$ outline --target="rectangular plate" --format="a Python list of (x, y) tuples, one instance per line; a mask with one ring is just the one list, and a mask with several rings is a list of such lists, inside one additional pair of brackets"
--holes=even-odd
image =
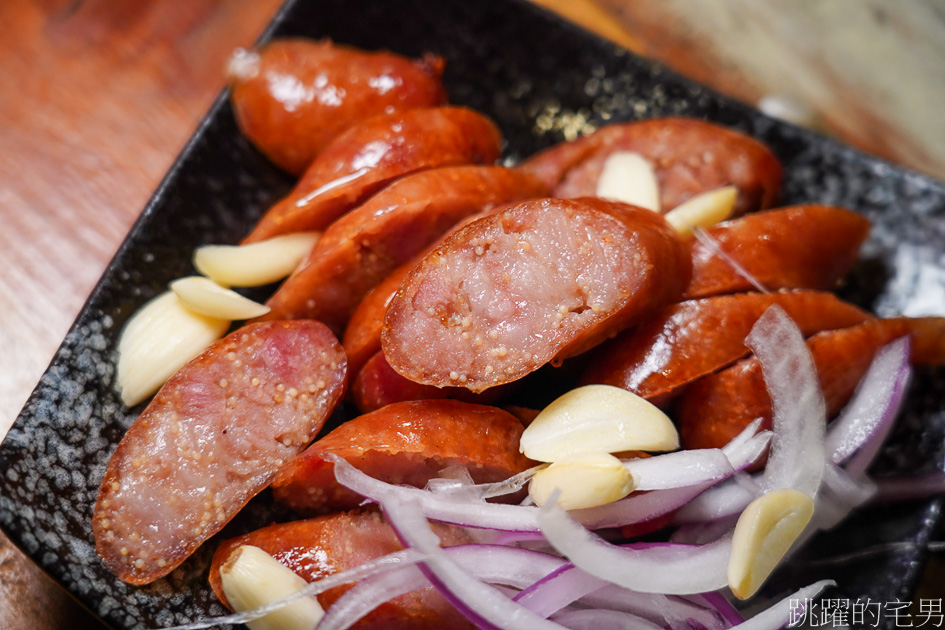
[[(769, 144), (785, 165), (784, 204), (814, 202), (844, 206), (862, 213), (875, 223), (861, 263), (844, 289), (844, 296), (880, 314), (920, 314), (926, 297), (937, 295), (940, 312), (945, 294), (945, 185), (890, 165), (800, 129), (777, 122), (593, 36), (521, 0), (401, 0), (395, 3), (366, 0), (302, 0), (285, 5), (264, 37), (304, 34), (371, 49), (385, 48), (413, 57), (430, 50), (447, 58), (446, 83), (452, 102), (484, 111), (498, 122), (507, 140), (505, 156), (511, 162), (587, 129), (589, 125), (669, 115), (703, 118), (750, 133)], [(121, 583), (105, 570), (95, 553), (89, 522), (98, 486), (110, 453), (140, 410), (125, 411), (113, 389), (116, 340), (123, 323), (138, 307), (176, 278), (193, 273), (190, 261), (195, 246), (238, 241), (267, 207), (289, 189), (290, 179), (269, 164), (240, 136), (224, 95), (219, 98), (121, 246), (0, 449), (0, 524), (23, 550), (90, 609), (116, 628), (159, 627), (224, 612), (206, 585), (206, 568), (216, 541), (284, 517), (265, 495), (254, 500), (234, 522), (169, 577), (141, 589)], [(883, 602), (910, 598), (925, 558), (924, 547), (940, 518), (940, 500), (871, 510), (816, 542), (778, 577), (772, 590), (805, 584), (824, 575), (837, 578), (842, 596)], [(933, 384), (945, 382), (945, 371), (918, 370), (908, 408), (879, 466), (883, 473), (928, 471), (944, 458), (945, 403)], [(869, 555), (840, 567), (823, 562), (825, 558), (891, 541), (902, 542), (894, 551)]]

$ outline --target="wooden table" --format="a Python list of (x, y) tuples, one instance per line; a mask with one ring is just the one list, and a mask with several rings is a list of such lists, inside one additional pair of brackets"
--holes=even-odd
[[(221, 67), (234, 47), (251, 44), (277, 7), (279, 0), (190, 0), (189, 2), (125, 2), (121, 0), (5, 0), (0, 4), (0, 438), (8, 429), (119, 243), (222, 85)], [(745, 28), (731, 9), (719, 9), (716, 3), (695, 3), (693, 0), (538, 0), (637, 52), (654, 56), (750, 103), (789, 82), (767, 82), (757, 61), (738, 63), (745, 51), (724, 47), (726, 29)], [(839, 137), (895, 160), (941, 175), (945, 173), (945, 158), (923, 148), (929, 136), (942, 140), (927, 129), (918, 142), (908, 123), (917, 117), (910, 109), (909, 122), (884, 117), (888, 104), (854, 111), (837, 106), (838, 100), (812, 98), (802, 88), (785, 94), (799, 103), (807, 119)], [(0, 628), (48, 630), (101, 627), (0, 534)], [(770, 30), (786, 14), (773, 2), (766, 10), (744, 1), (731, 3), (749, 19)], [(918, 49), (937, 54), (942, 17), (928, 13), (933, 27)], [(924, 15), (897, 15), (882, 18), (894, 26), (922, 23)], [(945, 83), (936, 65), (926, 78), (929, 98)], [(817, 66), (800, 75), (804, 87), (830, 74)], [(878, 11), (878, 0), (863, 3), (863, 11)], [(870, 85), (856, 85), (854, 96), (865, 94)], [(708, 4), (718, 9), (707, 17), (700, 13)], [(714, 24), (715, 32), (705, 32), (706, 24)]]

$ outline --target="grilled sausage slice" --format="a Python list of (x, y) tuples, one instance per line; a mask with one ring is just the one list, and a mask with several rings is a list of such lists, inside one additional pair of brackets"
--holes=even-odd
[(328, 459), (329, 453), (341, 457), (369, 475), (389, 482), (422, 487), (443, 469), (452, 466), (462, 466), (468, 470), (474, 481), (481, 483), (504, 480), (533, 464), (519, 452), (519, 439), (524, 428), (517, 418), (498, 408), (452, 400), (440, 399), (410, 401), (395, 403), (349, 421), (316, 442), (279, 472), (272, 485), (275, 498), (301, 513), (308, 515), (355, 507), (363, 500), (335, 482), (334, 466)]
[(868, 235), (870, 224), (868, 220), (852, 211), (836, 207), (816, 205), (802, 205), (761, 212), (718, 224), (692, 243), (693, 270), (691, 283), (686, 292), (687, 299), (754, 290), (761, 286), (768, 289), (799, 288), (830, 291), (854, 267), (862, 244)]
[(333, 140), (309, 167), (291, 193), (272, 207), (244, 240), (254, 242), (290, 232), (323, 230), (334, 220), (398, 177), (424, 169), (459, 164), (491, 164), (498, 158), (501, 139), (499, 131), (487, 117), (468, 109), (457, 107), (415, 109), (374, 117), (352, 127)]
[(664, 404), (690, 382), (725, 367), (750, 353), (744, 341), (757, 319), (773, 304), (779, 304), (808, 336), (821, 331), (853, 326), (870, 318), (869, 314), (827, 293), (808, 291), (791, 291), (778, 293), (746, 293), (687, 301), (665, 308), (642, 324), (599, 346), (582, 379), (583, 383), (601, 383), (622, 387), (658, 404)]
[(340, 334), (353, 311), (367, 292), (401, 264), (411, 259), (464, 217), (505, 202), (542, 196), (546, 189), (537, 179), (525, 173), (496, 166), (457, 166), (422, 171), (398, 180), (334, 223), (321, 237), (306, 260), (285, 282), (267, 303), (272, 309), (264, 319), (314, 318), (321, 321)]
[(661, 209), (664, 213), (699, 193), (730, 185), (738, 187), (738, 199), (734, 213), (740, 214), (772, 206), (779, 198), (782, 169), (778, 160), (766, 146), (749, 136), (712, 124), (691, 119), (663, 118), (633, 123), (610, 125), (580, 139), (552, 147), (529, 158), (519, 167), (539, 176), (553, 189), (554, 196), (568, 198), (595, 195), (600, 176), (607, 158), (617, 150), (637, 153), (650, 162), (659, 182)]
[(520, 378), (546, 363), (576, 355), (676, 299), (688, 283), (690, 259), (687, 248), (661, 216), (645, 209), (594, 198), (574, 200), (548, 199), (525, 202), (473, 222), (450, 235), (412, 270), (388, 308), (381, 347), (394, 370), (411, 380), (440, 387), (460, 385), (476, 392)]
[[(902, 318), (874, 319), (852, 327), (819, 333), (807, 340), (825, 397), (828, 417), (836, 415), (851, 397), (856, 386), (865, 374), (876, 351), (884, 345), (902, 336), (912, 335), (912, 359), (914, 363), (935, 365), (945, 363), (945, 319), (941, 318)], [(724, 370), (695, 382), (679, 400), (676, 417), (679, 424), (682, 443), (685, 448), (712, 448), (724, 446), (755, 418), (762, 417), (769, 429), (772, 415), (770, 398), (765, 387), (760, 364), (755, 357), (743, 360)]]
[(248, 139), (274, 163), (292, 174), (301, 175), (330, 141), (354, 123), (380, 114), (420, 107), (440, 106), (447, 101), (440, 79), (445, 64), (441, 58), (430, 55), (416, 61), (385, 51), (372, 52), (333, 43), (329, 40), (318, 41), (300, 38), (287, 38), (272, 41), (253, 52), (239, 51), (230, 64), (228, 75), (233, 109), (239, 126)]
[(235, 515), (246, 502), (269, 484), (280, 467), (310, 443), (342, 395), (346, 361), (340, 345), (324, 324), (312, 321), (258, 323), (238, 330), (216, 343), (176, 373), (159, 392), (122, 439), (105, 472), (92, 519), (97, 551), (110, 571), (126, 582), (144, 585), (170, 572)]

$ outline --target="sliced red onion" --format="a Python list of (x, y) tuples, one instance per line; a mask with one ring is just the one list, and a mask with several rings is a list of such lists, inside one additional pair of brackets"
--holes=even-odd
[(647, 458), (624, 460), (624, 466), (630, 473), (636, 484), (636, 490), (640, 491), (670, 489), (694, 485), (725, 478), (735, 473), (728, 459), (721, 449), (699, 449), (678, 451)]
[(314, 630), (346, 630), (383, 603), (404, 594), (430, 585), (429, 579), (415, 566), (404, 566), (393, 571), (372, 576), (360, 582), (332, 604), (316, 626)]
[(588, 529), (601, 529), (648, 522), (671, 513), (681, 508), (717, 483), (718, 479), (700, 484), (671, 489), (632, 494), (625, 498), (602, 506), (574, 511), (570, 514)]
[[(590, 574), (632, 590), (651, 593), (680, 594), (699, 593), (717, 589), (727, 585), (727, 565), (731, 550), (731, 536), (708, 545), (696, 546), (665, 543), (616, 546), (606, 542), (583, 527), (558, 506), (551, 503), (542, 507), (538, 517), (542, 532), (551, 545), (578, 567)], [(673, 566), (673, 571), (667, 571), (666, 566)]]
[(799, 328), (779, 306), (773, 304), (756, 322), (746, 341), (760, 362), (772, 404), (774, 436), (763, 478), (764, 489), (793, 488), (814, 497), (819, 488), (826, 459), (824, 443), (826, 419), (826, 405), (812, 357)]
[(530, 586), (562, 568), (571, 565), (562, 558), (546, 553), (517, 547), (483, 544), (473, 544), (450, 547), (445, 550), (453, 561), (482, 581), (494, 584), (500, 584), (522, 589)]
[(663, 626), (652, 622), (630, 613), (600, 609), (587, 609), (563, 612), (555, 616), (554, 620), (562, 626), (574, 630), (664, 630)]
[(763, 418), (757, 418), (746, 426), (739, 434), (732, 439), (729, 443), (722, 447), (723, 452), (729, 455), (733, 449), (737, 449), (752, 438), (758, 434), (763, 421)]
[[(450, 547), (444, 550), (452, 560), (478, 579), (489, 583), (510, 585), (520, 589), (531, 585), (564, 566), (572, 566), (561, 558), (542, 553), (517, 548), (475, 544)], [(406, 566), (390, 572), (369, 577), (347, 592), (329, 608), (315, 630), (342, 630), (349, 627), (378, 606), (390, 599), (431, 584), (426, 576), (415, 566)]]
[(830, 460), (837, 465), (850, 459), (846, 466), (847, 471), (855, 477), (864, 473), (875, 457), (892, 427), (904, 399), (905, 391), (911, 374), (910, 355), (911, 342), (909, 337), (903, 337), (886, 345), (877, 352), (866, 374), (860, 382), (854, 395), (841, 414), (832, 424), (826, 439), (826, 449)]
[(694, 545), (702, 545), (718, 540), (730, 532), (735, 526), (740, 513), (715, 520), (684, 525), (676, 529), (670, 537), (671, 542)]
[(392, 485), (368, 476), (341, 458), (333, 455), (327, 455), (334, 464), (336, 478), (340, 484), (376, 503), (383, 504), (385, 500), (418, 501), (426, 518), (467, 527), (514, 531), (538, 531), (537, 517), (539, 508), (528, 506), (519, 506), (472, 501), (410, 487)]
[(505, 480), (497, 482), (481, 484), (467, 483), (463, 480), (452, 478), (433, 478), (428, 481), (426, 489), (432, 492), (462, 499), (483, 501), (487, 499), (516, 493), (523, 489), (536, 472), (545, 466), (535, 466), (512, 476)]
[(430, 527), (421, 510), (420, 502), (412, 498), (403, 501), (398, 497), (388, 496), (380, 503), (388, 521), (402, 541), (404, 545), (423, 553), (425, 557), (420, 568), (432, 583), (459, 611), (480, 628), (491, 630), (524, 630), (561, 629), (560, 625), (551, 622), (514, 602), (499, 591), (476, 579), (452, 560), (439, 545), (439, 540)]
[(735, 444), (731, 443), (721, 449), (728, 459), (735, 471), (740, 472), (746, 469), (753, 464), (758, 461), (762, 454), (767, 450), (773, 435), (772, 431), (763, 431), (746, 440)]
[(588, 574), (567, 562), (557, 570), (534, 583), (520, 592), (513, 600), (543, 617), (548, 617), (588, 594), (597, 590), (608, 584), (605, 580)]
[(673, 517), (673, 524), (681, 525), (704, 522), (738, 515), (758, 496), (760, 489), (754, 477), (744, 475), (738, 477), (745, 483), (738, 483), (733, 479), (709, 489), (680, 508)]
[[(801, 615), (804, 606), (825, 588), (837, 584), (832, 580), (822, 580), (801, 589), (751, 618), (734, 627), (740, 630), (778, 630), (786, 626), (791, 622), (803, 621)], [(799, 605), (802, 610), (797, 611)]]
[(731, 603), (723, 594), (717, 591), (712, 591), (693, 597), (700, 597), (720, 615), (727, 623), (729, 627), (738, 625), (744, 621), (744, 617)]

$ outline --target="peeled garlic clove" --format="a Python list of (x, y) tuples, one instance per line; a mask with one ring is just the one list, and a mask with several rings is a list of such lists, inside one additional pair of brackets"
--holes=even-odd
[(220, 285), (208, 278), (200, 276), (191, 276), (176, 280), (170, 283), (170, 288), (183, 302), (185, 306), (201, 314), (217, 318), (231, 320), (243, 320), (261, 316), (267, 313), (271, 310), (268, 306), (258, 303)]
[(738, 519), (733, 536), (733, 548), (728, 567), (728, 581), (733, 594), (740, 599), (746, 599), (755, 594), (808, 524), (814, 512), (814, 501), (810, 496), (794, 489), (777, 489), (766, 493), (749, 504)]
[(209, 245), (198, 248), (194, 255), (194, 265), (197, 270), (223, 286), (253, 287), (272, 283), (290, 275), (306, 257), (320, 236), (320, 232), (301, 232), (279, 236), (266, 240), (240, 246), (218, 245)]
[(623, 202), (659, 212), (661, 207), (658, 181), (652, 164), (640, 154), (626, 151), (615, 151), (606, 158), (597, 184), (596, 196)]
[(733, 186), (729, 186), (698, 194), (666, 213), (663, 217), (685, 238), (691, 236), (694, 228), (708, 228), (731, 217), (737, 200), (737, 188)]
[(226, 332), (230, 324), (229, 320), (202, 315), (184, 306), (174, 292), (167, 291), (150, 300), (130, 318), (122, 331), (118, 344), (117, 381), (123, 403), (131, 407), (154, 393), (183, 365), (198, 355)]
[[(238, 612), (247, 611), (292, 595), (307, 585), (306, 581), (260, 548), (245, 544), (234, 551), (221, 568), (220, 575), (223, 592), (231, 607)], [(246, 624), (252, 630), (312, 630), (324, 614), (324, 610), (315, 597), (305, 597), (291, 602), (276, 610)]]
[(655, 406), (635, 394), (623, 389), (607, 385), (588, 385), (570, 391), (557, 399), (540, 412), (520, 437), (520, 449), (529, 459), (551, 463), (569, 455), (581, 453), (610, 453), (635, 450), (644, 451), (664, 451), (678, 449), (679, 439), (675, 427), (669, 418)]
[(584, 453), (566, 457), (535, 473), (529, 484), (529, 496), (538, 506), (545, 505), (556, 490), (559, 492), (556, 504), (567, 510), (588, 508), (607, 504), (627, 496), (634, 488), (635, 484), (631, 475), (619, 459), (606, 453)]

